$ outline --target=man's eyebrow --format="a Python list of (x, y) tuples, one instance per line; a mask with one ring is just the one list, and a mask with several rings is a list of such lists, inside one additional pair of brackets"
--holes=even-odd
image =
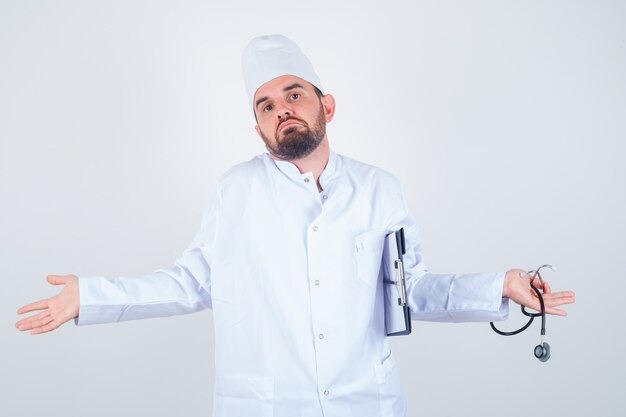
[(268, 96), (264, 96), (256, 100), (255, 107), (258, 108), (259, 104), (261, 104), (263, 102), (268, 100), (269, 98)]
[(298, 83), (294, 83), (288, 86), (283, 89), (284, 92), (294, 89), (298, 88), (303, 89), (305, 88), (300, 84)]

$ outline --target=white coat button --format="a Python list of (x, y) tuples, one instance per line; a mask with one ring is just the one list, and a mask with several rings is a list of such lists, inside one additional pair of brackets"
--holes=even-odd
[(322, 198), (324, 200), (325, 200), (329, 197), (327, 195), (323, 195)]
[(307, 183), (310, 181), (309, 178), (305, 178), (304, 181)]
[(320, 283), (320, 281), (319, 280), (315, 280), (315, 285), (319, 285)]
[(317, 225), (316, 227), (315, 225), (313, 228), (313, 231), (317, 231), (318, 229)]
[(324, 334), (319, 334), (318, 338), (319, 336), (319, 339), (324, 339)]
[(324, 393), (324, 395), (328, 396), (329, 395), (329, 391), (327, 390), (325, 390)]

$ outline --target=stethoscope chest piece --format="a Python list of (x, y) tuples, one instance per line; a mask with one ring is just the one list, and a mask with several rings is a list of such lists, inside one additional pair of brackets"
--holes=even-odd
[(545, 362), (549, 360), (550, 356), (550, 345), (546, 342), (544, 342), (543, 345), (537, 345), (534, 349), (534, 356), (542, 362)]

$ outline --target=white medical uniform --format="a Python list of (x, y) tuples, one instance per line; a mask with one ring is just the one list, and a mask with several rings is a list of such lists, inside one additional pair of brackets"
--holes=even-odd
[(502, 297), (504, 273), (441, 275), (430, 273), (423, 263), (416, 224), (409, 212), (399, 181), (383, 170), (331, 152), (329, 161), (319, 180), (323, 192), (319, 192), (312, 173), (301, 174), (295, 165), (262, 155), (232, 168), (220, 179), (203, 217), (201, 228), (192, 243), (172, 268), (162, 269), (140, 277), (79, 277), (81, 307), (76, 323), (80, 325), (183, 314), (212, 307), (215, 327), (215, 368), (214, 417), (404, 417), (405, 405), (396, 364), (385, 336), (380, 266), (384, 235), (404, 226), (407, 252), (405, 258), (408, 298), (414, 319), (440, 321), (485, 321), (506, 319), (509, 301)]

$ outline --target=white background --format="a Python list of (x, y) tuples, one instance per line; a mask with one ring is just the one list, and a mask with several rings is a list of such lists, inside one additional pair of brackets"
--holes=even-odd
[[(16, 308), (59, 291), (45, 282), (46, 274), (137, 275), (172, 264), (191, 241), (210, 191), (219, 175), (231, 166), (265, 150), (256, 134), (240, 71), (240, 53), (252, 36), (282, 32), (296, 41), (313, 62), (325, 88), (338, 101), (336, 119), (328, 126), (331, 145), (336, 151), (390, 170), (403, 181), (411, 208), (421, 227), (427, 265), (435, 272), (489, 271), (551, 263), (560, 269), (545, 275), (555, 289), (575, 289), (578, 303), (567, 308), (569, 318), (547, 318), (547, 339), (552, 345), (552, 359), (543, 365), (533, 357), (539, 326), (511, 339), (495, 335), (486, 324), (438, 324), (415, 322), (412, 336), (392, 340), (408, 400), (408, 416), (597, 416), (618, 414), (624, 410), (625, 347), (621, 306), (624, 283), (626, 188), (626, 4), (622, 1), (244, 1), (0, 1), (0, 333), (0, 417), (59, 416), (210, 416), (213, 384), (213, 332), (211, 311), (186, 316), (76, 328), (71, 322), (52, 333), (32, 337), (15, 330)], [(501, 326), (511, 329), (523, 321), (518, 309), (512, 304), (511, 319)]]

